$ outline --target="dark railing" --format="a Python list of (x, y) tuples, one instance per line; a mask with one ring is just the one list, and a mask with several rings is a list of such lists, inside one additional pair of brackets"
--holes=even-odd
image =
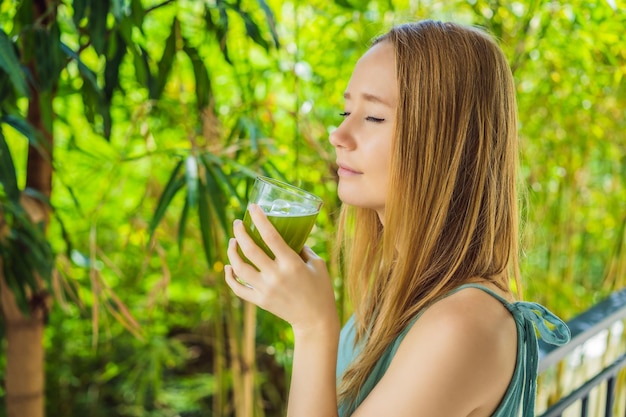
[[(616, 401), (622, 397), (625, 403), (622, 408), (626, 411), (626, 379), (618, 385), (618, 376), (622, 370), (626, 369), (626, 347), (624, 341), (626, 337), (626, 289), (622, 289), (567, 323), (572, 333), (572, 340), (566, 346), (557, 347), (540, 342), (540, 355), (539, 370), (540, 376), (549, 369), (560, 366), (569, 366), (562, 362), (572, 355), (583, 354), (585, 343), (595, 338), (607, 336), (606, 347), (609, 347), (611, 332), (616, 328), (620, 330), (621, 334), (617, 343), (617, 350), (610, 359), (610, 363), (601, 368), (592, 376), (570, 390), (567, 394), (560, 398), (543, 412), (539, 417), (561, 417), (565, 411), (579, 404), (581, 417), (619, 417), (613, 413), (616, 408)], [(604, 398), (599, 399), (603, 404), (601, 414), (590, 414), (590, 402), (591, 394), (595, 388), (604, 387), (602, 392)], [(597, 390), (596, 395), (600, 395)]]

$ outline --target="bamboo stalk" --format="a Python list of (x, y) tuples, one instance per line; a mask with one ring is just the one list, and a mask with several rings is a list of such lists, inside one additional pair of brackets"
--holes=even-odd
[(212, 416), (216, 417), (221, 417), (224, 415), (225, 397), (224, 370), (226, 366), (226, 361), (224, 347), (226, 343), (225, 338), (223, 316), (221, 313), (221, 309), (217, 308), (218, 313), (214, 323), (215, 329), (215, 339), (213, 345), (213, 370), (215, 383), (213, 397), (213, 402), (212, 406), (213, 410)]
[(242, 371), (242, 359), (240, 350), (242, 335), (241, 326), (238, 326), (241, 322), (236, 311), (233, 307), (233, 299), (229, 292), (223, 288), (226, 298), (225, 305), (227, 309), (227, 315), (226, 326), (228, 335), (227, 338), (231, 362), (230, 366), (231, 370), (235, 415), (237, 417), (245, 417), (244, 411), (243, 394), (242, 390), (243, 386)]
[(243, 373), (242, 377), (243, 381), (243, 397), (244, 417), (252, 417), (254, 408), (254, 382), (256, 370), (255, 361), (255, 349), (256, 345), (255, 341), (256, 329), (256, 306), (248, 302), (244, 302), (244, 328), (243, 351), (242, 363)]

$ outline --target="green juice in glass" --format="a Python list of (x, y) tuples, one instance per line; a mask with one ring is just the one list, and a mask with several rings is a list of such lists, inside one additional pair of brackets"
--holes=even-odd
[[(258, 176), (249, 195), (249, 203), (257, 204), (263, 211), (268, 219), (285, 241), (295, 252), (300, 253), (311, 230), (322, 205), (322, 199), (306, 191), (289, 184), (271, 178)], [(243, 221), (244, 226), (248, 234), (254, 241), (273, 260), (275, 256), (262, 239), (252, 220), (248, 210), (246, 210)], [(239, 255), (247, 262), (252, 264), (243, 254), (239, 248)]]
[[(313, 227), (317, 216), (317, 212), (305, 214), (279, 213), (271, 213), (266, 213), (267, 218), (274, 226), (286, 242), (295, 252), (300, 253), (305, 243), (307, 238)], [(267, 255), (274, 259), (274, 255), (262, 239), (249, 214), (248, 210), (246, 210), (243, 221), (244, 226), (247, 232), (259, 247), (262, 248)]]

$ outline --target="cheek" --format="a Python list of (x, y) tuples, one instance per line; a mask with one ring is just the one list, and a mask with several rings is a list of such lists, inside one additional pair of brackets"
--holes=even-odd
[(377, 174), (382, 178), (386, 179), (389, 175), (389, 170), (391, 162), (391, 142), (389, 139), (377, 144), (372, 150), (372, 153), (375, 157), (374, 161), (371, 161), (376, 168)]

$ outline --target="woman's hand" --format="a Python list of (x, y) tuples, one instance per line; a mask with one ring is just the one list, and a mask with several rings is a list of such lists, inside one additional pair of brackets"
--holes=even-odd
[[(274, 261), (260, 249), (248, 234), (240, 220), (235, 220), (233, 228), (235, 238), (229, 241), (228, 256), (231, 264), (225, 267), (226, 282), (237, 296), (258, 306), (289, 322), (296, 333), (301, 332), (307, 333), (322, 330), (338, 329), (339, 323), (331, 281), (324, 261), (306, 246), (299, 255), (289, 247), (258, 206), (250, 205), (249, 212), (252, 220), (264, 241), (275, 256)], [(257, 268), (244, 261), (237, 251), (238, 245), (242, 252)], [(247, 286), (239, 282), (235, 277), (244, 281)]]

